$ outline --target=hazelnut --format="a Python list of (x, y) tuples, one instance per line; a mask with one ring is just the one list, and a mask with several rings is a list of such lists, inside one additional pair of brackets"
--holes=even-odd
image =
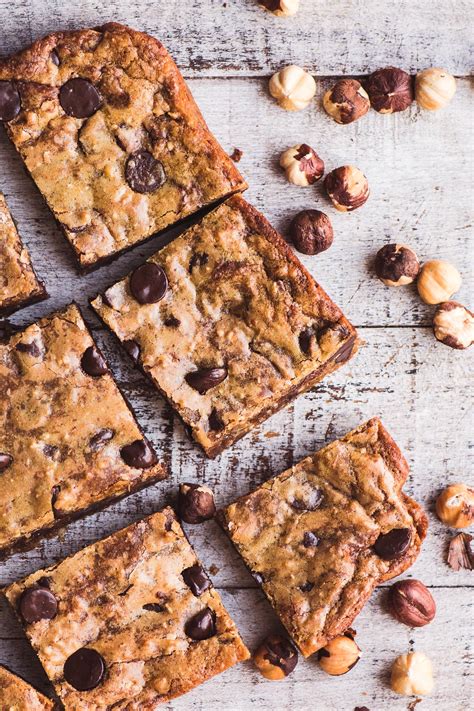
[(205, 486), (191, 483), (184, 483), (179, 485), (178, 506), (179, 517), (187, 523), (192, 524), (197, 524), (212, 518), (216, 514), (216, 509), (212, 490)]
[(413, 652), (401, 655), (393, 663), (391, 674), (391, 686), (392, 690), (399, 694), (408, 696), (415, 695), (429, 695), (433, 689), (433, 680), (432, 665), (429, 659), (425, 654), (418, 652)]
[(457, 269), (447, 261), (441, 260), (430, 260), (423, 265), (419, 274), (417, 282), (417, 286), (420, 297), (425, 303), (433, 305), (448, 301), (460, 288), (462, 283), (462, 279)]
[(408, 108), (411, 104), (413, 100), (413, 88), (411, 76), (404, 71), (394, 67), (387, 67), (373, 72), (367, 79), (365, 83), (365, 87), (370, 99), (371, 104), (374, 109), (381, 113), (390, 113), (402, 111)]
[(280, 635), (272, 635), (265, 639), (255, 653), (253, 659), (256, 666), (264, 677), (270, 680), (281, 680), (288, 676), (296, 667), (298, 660), (298, 652), (292, 643), (287, 639)]
[(281, 154), (280, 161), (280, 165), (285, 171), (286, 176), (289, 182), (295, 185), (306, 187), (313, 184), (319, 180), (324, 173), (324, 162), (310, 146), (306, 144), (300, 144), (288, 149)]
[(323, 648), (318, 651), (318, 658), (321, 668), (330, 675), (341, 675), (350, 671), (360, 659), (361, 653), (360, 649), (354, 640), (351, 631), (346, 633), (333, 639)]
[(296, 14), (299, 8), (300, 0), (259, 0), (259, 4), (274, 14), (278, 16), (291, 16)]
[(472, 546), (473, 536), (463, 532), (458, 534), (449, 542), (448, 563), (453, 570), (457, 571), (462, 568), (469, 570), (473, 570), (474, 566), (474, 552)]
[(316, 84), (314, 78), (308, 73), (298, 66), (294, 65), (290, 65), (285, 67), (271, 77), (269, 84), (269, 89), (270, 93), (278, 102), (281, 107), (289, 111), (298, 111), (305, 108), (310, 102), (314, 96), (316, 91)]
[(427, 625), (434, 619), (436, 612), (436, 604), (430, 592), (423, 583), (414, 579), (400, 581), (391, 586), (389, 593), (389, 605), (392, 615), (400, 622), (411, 627), (421, 627)]
[(368, 95), (358, 80), (350, 79), (342, 79), (335, 84), (334, 87), (326, 92), (323, 98), (323, 106), (327, 113), (339, 124), (348, 124), (353, 122), (365, 115), (368, 111), (370, 107), (370, 101)]
[(362, 206), (367, 201), (370, 192), (367, 179), (363, 173), (357, 168), (353, 166), (342, 166), (331, 171), (326, 177), (324, 183), (327, 192), (336, 209), (343, 211), (352, 211)]
[(431, 68), (418, 73), (415, 80), (415, 94), (416, 100), (419, 106), (425, 109), (433, 111), (443, 108), (448, 105), (454, 96), (456, 89), (456, 82), (453, 76), (449, 74), (446, 70), (439, 68)]
[(437, 515), (442, 522), (448, 526), (456, 528), (465, 528), (471, 525), (474, 521), (474, 490), (463, 483), (457, 483), (447, 486), (439, 496), (436, 502), (436, 511)]
[(330, 221), (326, 214), (318, 210), (309, 209), (299, 212), (293, 219), (291, 223), (289, 233), (295, 247), (299, 252), (309, 255), (316, 255), (328, 249), (331, 245), (333, 241), (333, 229)]
[(378, 278), (386, 285), (395, 287), (405, 285), (412, 283), (418, 274), (420, 266), (416, 253), (407, 245), (399, 244), (389, 244), (381, 248), (376, 255), (375, 264), (375, 271)]
[(453, 348), (460, 349), (465, 349), (471, 346), (474, 342), (474, 314), (465, 307), (459, 303), (454, 301), (447, 301), (438, 306), (433, 319), (433, 326), (435, 337), (443, 343)]

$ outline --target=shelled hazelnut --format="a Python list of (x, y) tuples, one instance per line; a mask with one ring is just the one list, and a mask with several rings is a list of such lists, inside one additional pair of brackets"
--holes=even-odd
[(292, 241), (296, 249), (303, 254), (314, 255), (318, 254), (328, 249), (331, 245), (333, 241), (333, 229), (330, 221), (326, 214), (318, 210), (304, 210), (297, 214), (293, 219), (291, 223), (289, 233)]
[(414, 96), (412, 78), (409, 74), (402, 70), (394, 67), (385, 67), (374, 72), (365, 80), (365, 88), (369, 96), (372, 107), (380, 113), (392, 113), (402, 111), (406, 109), (411, 105)]
[(365, 176), (358, 168), (349, 165), (336, 168), (327, 175), (324, 182), (325, 189), (333, 204), (340, 211), (352, 211), (362, 206), (368, 199), (370, 192), (368, 182)]
[(259, 4), (274, 14), (278, 16), (286, 16), (284, 17), (292, 16), (296, 14), (299, 8), (300, 0), (259, 0)]
[(427, 625), (434, 619), (436, 612), (436, 604), (430, 592), (423, 583), (414, 579), (397, 581), (389, 590), (389, 608), (392, 615), (400, 622), (411, 627), (421, 627)]
[(209, 519), (213, 518), (216, 512), (213, 493), (211, 489), (206, 486), (190, 483), (183, 483), (179, 485), (178, 506), (178, 511), (179, 517), (187, 523), (192, 524), (197, 524)]
[(287, 639), (280, 635), (273, 635), (266, 638), (255, 653), (253, 659), (256, 666), (264, 677), (270, 680), (279, 680), (283, 679), (293, 672), (298, 662), (298, 652), (292, 643)]
[(375, 261), (375, 271), (378, 278), (387, 286), (395, 287), (405, 285), (412, 283), (419, 273), (420, 265), (416, 253), (409, 246), (402, 244), (389, 244), (381, 248), (377, 253)]
[(410, 652), (412, 653), (403, 654), (398, 657), (393, 664), (391, 672), (391, 687), (393, 691), (399, 694), (407, 696), (418, 695), (428, 695), (432, 692), (434, 684), (433, 679), (432, 664), (428, 657), (424, 654), (420, 652)]
[(334, 86), (334, 87), (326, 92), (323, 98), (323, 105), (326, 112), (339, 124), (348, 124), (357, 120), (366, 114), (370, 108), (370, 101), (367, 93), (360, 83), (360, 82), (354, 79), (340, 79)]
[(474, 490), (463, 483), (456, 483), (445, 488), (436, 501), (436, 512), (438, 517), (445, 525), (459, 529), (469, 527), (474, 521)]
[(474, 342), (474, 314), (461, 304), (454, 301), (447, 301), (438, 306), (433, 319), (433, 328), (435, 336), (439, 341), (452, 348), (459, 349), (465, 349), (471, 346)]
[(444, 260), (431, 260), (422, 265), (417, 282), (418, 292), (421, 298), (425, 303), (433, 305), (448, 301), (460, 288), (462, 283), (462, 279), (456, 267)]
[(323, 648), (318, 651), (318, 660), (321, 667), (325, 672), (331, 675), (342, 675), (350, 671), (357, 663), (361, 656), (361, 651), (354, 640), (352, 631), (349, 631), (344, 634), (333, 639)]
[(300, 67), (295, 65), (290, 65), (283, 68), (272, 76), (269, 83), (269, 89), (270, 93), (277, 101), (282, 108), (289, 111), (298, 111), (304, 109), (312, 100), (316, 92), (316, 84), (314, 78), (307, 72)]
[(431, 68), (423, 71), (416, 75), (415, 82), (415, 97), (419, 106), (430, 111), (435, 111), (447, 106), (453, 98), (456, 91), (456, 83), (455, 78), (444, 69), (440, 68)]
[(312, 148), (306, 144), (300, 144), (288, 149), (281, 154), (280, 159), (280, 165), (285, 171), (286, 176), (289, 182), (295, 185), (306, 187), (312, 185), (320, 179), (324, 173), (324, 162)]

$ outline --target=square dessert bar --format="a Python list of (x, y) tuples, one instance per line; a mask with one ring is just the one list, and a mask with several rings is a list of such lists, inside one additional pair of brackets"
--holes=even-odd
[(212, 458), (262, 421), (349, 359), (358, 348), (355, 329), (304, 268), (283, 239), (260, 213), (240, 196), (234, 196), (153, 256), (129, 276), (108, 289), (92, 302), (92, 306), (179, 414), (194, 438)]
[(427, 518), (419, 505), (401, 491), (408, 474), (408, 466), (399, 449), (378, 419), (373, 419), (342, 438), (334, 442), (263, 485), (252, 493), (239, 499), (219, 514), (220, 521), (237, 550), (263, 590), (289, 633), (304, 655), (309, 656), (348, 628), (378, 584), (403, 572), (413, 563), (418, 554), (427, 529)]
[(8, 549), (50, 529), (59, 527), (85, 512), (165, 477), (166, 471), (142, 433), (132, 413), (115, 383), (76, 306), (72, 304), (63, 311), (55, 313), (12, 335), (6, 343), (0, 343), (0, 551)]
[(0, 120), (6, 121), (6, 130), (35, 182), (67, 237), (82, 268), (91, 268), (216, 201), (247, 187), (233, 163), (211, 134), (178, 69), (166, 50), (155, 38), (111, 22), (101, 28), (51, 34), (18, 54), (0, 61)]
[(0, 316), (5, 316), (22, 307), (47, 298), (47, 294), (43, 283), (39, 281), (33, 269), (28, 251), (23, 245), (12, 217), (7, 206), (4, 196), (0, 192)]
[(0, 664), (0, 710), (5, 711), (52, 711), (54, 706), (53, 702), (35, 689), (29, 684), (19, 677), (12, 673)]
[(5, 594), (18, 616), (33, 647), (67, 711), (118, 709), (130, 711), (149, 711), (184, 693), (249, 656), (248, 652), (218, 595), (196, 557), (171, 509), (165, 509), (92, 545), (52, 567), (39, 571), (6, 589)]

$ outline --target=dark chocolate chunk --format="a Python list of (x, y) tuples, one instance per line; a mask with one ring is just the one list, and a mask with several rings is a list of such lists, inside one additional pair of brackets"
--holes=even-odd
[(216, 617), (214, 612), (208, 607), (206, 607), (190, 619), (185, 625), (185, 634), (193, 640), (199, 641), (208, 639), (216, 634)]
[(79, 691), (86, 691), (94, 689), (100, 684), (104, 677), (105, 673), (105, 663), (103, 657), (94, 649), (84, 647), (73, 653), (65, 662), (63, 671), (65, 680), (74, 688)]
[(125, 349), (134, 362), (137, 363), (139, 359), (140, 355), (140, 347), (138, 343), (134, 340), (129, 339), (123, 342), (122, 344)]
[(26, 623), (31, 624), (44, 619), (52, 619), (57, 615), (58, 603), (56, 597), (47, 587), (33, 587), (24, 591), (20, 599), (19, 605), (19, 609), (22, 617)]
[(199, 597), (208, 589), (212, 586), (211, 582), (205, 572), (200, 565), (196, 564), (182, 571), (182, 576), (186, 584), (190, 589), (194, 596)]
[(315, 547), (319, 545), (320, 539), (311, 531), (306, 531), (304, 534), (303, 541), (303, 545), (308, 548), (311, 547)]
[(303, 593), (310, 592), (314, 587), (314, 583), (308, 581), (298, 587)]
[(379, 557), (385, 560), (393, 560), (403, 555), (409, 547), (411, 542), (411, 530), (407, 528), (397, 528), (392, 530), (385, 534), (380, 534), (374, 545), (374, 551)]
[(125, 170), (125, 178), (130, 188), (134, 191), (140, 193), (150, 193), (156, 191), (164, 184), (166, 177), (164, 169), (161, 163), (153, 157), (153, 155), (147, 151), (142, 149), (137, 151), (129, 156), (126, 163)]
[(257, 584), (262, 585), (265, 581), (264, 576), (260, 573), (255, 571), (251, 571), (251, 574), (254, 579), (257, 583)]
[(103, 448), (107, 442), (111, 440), (115, 434), (115, 430), (108, 428), (101, 428), (96, 434), (92, 436), (89, 442), (89, 447), (92, 452), (96, 452)]
[(54, 49), (52, 49), (50, 57), (51, 57), (51, 61), (57, 66), (59, 66), (60, 62), (60, 59), (58, 54), (56, 50)]
[(19, 342), (16, 346), (16, 350), (20, 352), (26, 353), (31, 356), (37, 358), (41, 356), (41, 349), (36, 341), (31, 341), (33, 342), (27, 343)]
[(37, 580), (36, 584), (41, 587), (49, 588), (51, 583), (51, 578), (50, 578), (46, 576), (43, 576)]
[(180, 320), (175, 317), (171, 315), (164, 320), (164, 324), (165, 326), (175, 328), (179, 326), (181, 322), (180, 321)]
[(190, 260), (189, 267), (189, 271), (192, 272), (193, 268), (197, 266), (203, 266), (207, 264), (209, 258), (207, 253), (197, 252), (193, 254)]
[(179, 517), (187, 523), (194, 524), (198, 524), (210, 519), (215, 515), (216, 509), (212, 491), (205, 487), (196, 484), (188, 483), (184, 483), (179, 485), (178, 506)]
[(323, 500), (323, 494), (321, 490), (316, 488), (311, 490), (305, 494), (304, 498), (297, 498), (290, 502), (291, 506), (295, 509), (299, 511), (314, 511), (318, 509), (321, 505)]
[(13, 458), (10, 454), (6, 453), (0, 453), (0, 472), (2, 472), (8, 468), (12, 463), (13, 462)]
[(58, 461), (60, 457), (60, 451), (58, 446), (49, 444), (45, 444), (43, 447), (43, 451), (45, 455), (45, 456), (54, 461)]
[(225, 424), (222, 418), (216, 408), (213, 408), (208, 418), (209, 426), (211, 430), (216, 432), (221, 431), (225, 428)]
[(94, 345), (87, 348), (81, 359), (81, 367), (85, 373), (93, 377), (101, 376), (108, 372), (108, 369), (105, 361), (103, 357), (96, 347)]
[(264, 656), (272, 665), (280, 668), (287, 677), (295, 668), (298, 661), (298, 654), (296, 649), (292, 643), (284, 637), (279, 635), (275, 635), (266, 639), (264, 645), (266, 649)]
[(352, 353), (355, 341), (355, 337), (350, 338), (341, 348), (337, 353), (334, 359), (336, 363), (340, 363), (345, 362), (349, 359)]
[(196, 390), (201, 394), (205, 394), (210, 389), (217, 386), (227, 378), (228, 372), (226, 367), (218, 367), (214, 368), (202, 368), (191, 372), (186, 375), (185, 379), (189, 386)]
[(164, 606), (157, 603), (148, 603), (144, 605), (143, 604), (143, 609), (149, 611), (156, 612), (154, 613), (159, 613), (165, 611), (166, 608)]
[(147, 442), (143, 440), (137, 440), (132, 443), (121, 448), (120, 453), (123, 460), (130, 467), (141, 469), (147, 469), (153, 466), (157, 463), (157, 459), (155, 453)]
[(158, 265), (152, 262), (148, 262), (138, 267), (131, 275), (129, 284), (131, 293), (138, 303), (143, 304), (147, 304), (159, 302), (164, 296), (168, 287), (168, 281), (164, 270)]
[(299, 338), (299, 345), (302, 352), (306, 354), (310, 354), (311, 340), (314, 336), (314, 331), (310, 329), (305, 329), (300, 333)]
[(21, 107), (21, 102), (19, 93), (15, 84), (9, 81), (0, 81), (0, 120), (8, 122), (14, 119), (20, 111)]
[(61, 87), (59, 94), (59, 102), (67, 115), (77, 118), (87, 118), (93, 115), (102, 105), (102, 98), (95, 86), (90, 81), (77, 77), (69, 80)]

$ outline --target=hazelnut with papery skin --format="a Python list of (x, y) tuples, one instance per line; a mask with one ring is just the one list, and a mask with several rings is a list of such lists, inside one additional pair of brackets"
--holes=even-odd
[(439, 341), (452, 348), (459, 349), (465, 349), (471, 346), (474, 342), (474, 314), (461, 304), (454, 301), (447, 301), (439, 305), (435, 313), (433, 321), (433, 328), (435, 336)]
[(325, 188), (334, 206), (340, 211), (352, 211), (362, 206), (368, 199), (370, 192), (367, 179), (363, 173), (357, 168), (353, 166), (342, 166), (331, 171), (326, 177), (324, 183)]
[(409, 246), (401, 244), (389, 244), (381, 248), (376, 255), (375, 264), (375, 271), (378, 278), (387, 286), (394, 287), (411, 284), (417, 276), (420, 268), (420, 265), (416, 253)]
[(418, 652), (411, 652), (411, 653), (400, 655), (393, 664), (391, 674), (391, 687), (393, 691), (399, 694), (408, 696), (417, 695), (428, 695), (432, 692), (434, 684), (433, 679), (432, 665), (430, 660), (425, 654)]
[(447, 561), (449, 565), (453, 570), (458, 571), (462, 568), (468, 570), (474, 570), (474, 552), (472, 544), (473, 536), (463, 532), (458, 534), (449, 542), (448, 556)]
[(318, 660), (321, 667), (324, 671), (331, 675), (342, 675), (350, 671), (356, 665), (359, 660), (361, 655), (361, 651), (353, 638), (352, 631), (333, 639), (324, 647), (318, 651)]
[(474, 489), (469, 487), (463, 483), (456, 483), (445, 488), (436, 501), (436, 512), (440, 520), (448, 526), (461, 529), (470, 526), (474, 521)]
[(299, 252), (309, 255), (316, 255), (328, 249), (331, 245), (333, 241), (333, 229), (330, 221), (326, 214), (318, 210), (303, 210), (294, 217), (290, 226), (289, 233), (295, 247)]
[(270, 680), (281, 680), (288, 676), (296, 667), (298, 660), (298, 652), (292, 643), (287, 639), (280, 635), (271, 635), (260, 646), (255, 653), (253, 659), (256, 666), (264, 677)]
[(430, 592), (422, 582), (413, 579), (399, 581), (391, 586), (389, 593), (389, 607), (392, 614), (398, 621), (411, 627), (421, 627), (427, 625), (434, 619), (436, 612), (436, 604)]
[(323, 98), (323, 106), (327, 113), (339, 124), (348, 124), (353, 122), (365, 115), (370, 110), (370, 101), (366, 91), (362, 86), (359, 81), (352, 79), (342, 79), (334, 85), (334, 87), (326, 92)]
[(295, 65), (290, 65), (283, 68), (272, 76), (269, 83), (269, 89), (270, 93), (278, 102), (281, 107), (289, 111), (298, 111), (303, 109), (310, 103), (314, 96), (316, 91), (316, 84), (314, 78), (300, 67)]
[(278, 16), (286, 16), (284, 17), (292, 16), (296, 14), (299, 8), (300, 0), (259, 0), (259, 4), (274, 14)]
[(455, 78), (444, 69), (438, 68), (431, 68), (418, 73), (415, 80), (415, 97), (419, 106), (430, 111), (436, 111), (448, 105), (454, 96), (456, 89), (456, 83)]
[(462, 279), (456, 267), (444, 260), (430, 260), (423, 265), (419, 274), (417, 282), (418, 292), (421, 298), (425, 303), (433, 305), (448, 301), (460, 288), (462, 283)]
[(403, 70), (393, 67), (387, 67), (374, 72), (365, 80), (365, 88), (369, 96), (372, 107), (380, 113), (392, 113), (406, 110), (411, 104), (414, 98), (413, 89), (412, 77)]
[(178, 511), (179, 517), (187, 523), (192, 524), (198, 524), (210, 519), (215, 515), (216, 511), (213, 492), (209, 487), (192, 483), (183, 483), (179, 485), (178, 506)]
[(320, 179), (324, 173), (324, 162), (310, 146), (306, 144), (300, 144), (288, 149), (281, 154), (280, 159), (280, 165), (285, 171), (286, 176), (289, 182), (295, 185), (306, 187), (312, 185)]

